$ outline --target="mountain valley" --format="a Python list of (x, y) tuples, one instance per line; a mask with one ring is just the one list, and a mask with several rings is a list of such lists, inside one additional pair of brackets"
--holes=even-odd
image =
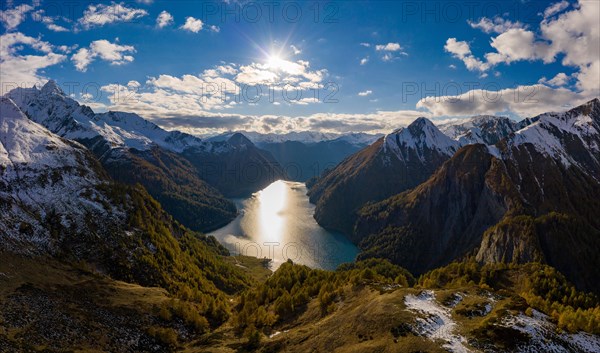
[[(598, 159), (600, 102), (596, 100), (563, 113), (549, 113), (518, 123), (495, 117), (478, 117), (454, 126), (437, 126), (423, 117), (363, 148), (309, 183), (309, 197), (317, 203), (315, 218), (325, 226), (344, 231), (362, 248), (357, 260), (330, 272), (287, 262), (271, 273), (268, 260), (232, 254), (213, 238), (191, 230), (217, 228), (236, 215), (236, 207), (227, 199), (263, 188), (268, 179), (226, 180), (207, 170), (216, 164), (229, 171), (237, 164), (251, 161), (275, 178), (286, 177), (283, 165), (241, 133), (230, 134), (224, 141), (204, 141), (188, 135), (165, 131), (136, 116), (123, 113), (94, 114), (65, 97), (50, 84), (32, 93), (35, 98), (15, 104), (15, 91), (0, 100), (0, 149), (2, 228), (0, 279), (0, 351), (48, 351), (81, 350), (217, 352), (338, 351), (516, 352), (551, 351), (595, 352), (600, 346), (600, 314), (596, 270), (600, 227), (597, 220), (600, 163)], [(184, 218), (190, 204), (205, 216)], [(66, 109), (71, 120), (59, 120), (53, 109)], [(335, 145), (334, 139), (303, 145), (309, 146)], [(132, 123), (145, 129), (128, 131)]]

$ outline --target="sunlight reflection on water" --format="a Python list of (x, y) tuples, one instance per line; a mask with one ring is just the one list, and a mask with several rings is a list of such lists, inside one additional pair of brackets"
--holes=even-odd
[(246, 199), (234, 200), (240, 211), (240, 215), (228, 225), (209, 234), (214, 236), (234, 254), (240, 254), (252, 256), (273, 258), (272, 269), (276, 269), (289, 258), (296, 263), (304, 264), (313, 268), (334, 269), (341, 263), (353, 261), (358, 251), (356, 247), (343, 235), (325, 230), (317, 224), (313, 217), (314, 205), (309, 203), (304, 184), (279, 180)]

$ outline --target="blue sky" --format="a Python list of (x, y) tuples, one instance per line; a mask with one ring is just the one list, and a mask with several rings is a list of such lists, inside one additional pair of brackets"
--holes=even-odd
[(502, 114), (518, 118), (552, 110), (562, 110), (596, 96), (600, 90), (600, 50), (599, 37), (600, 9), (596, 0), (528, 1), (479, 1), (469, 2), (421, 1), (272, 2), (220, 1), (53, 1), (2, 1), (2, 94), (11, 87), (54, 78), (77, 99), (97, 110), (124, 110), (136, 112), (168, 128), (177, 128), (200, 134), (236, 129), (266, 131), (308, 130), (384, 132), (407, 123), (419, 116), (443, 119), (479, 114)]

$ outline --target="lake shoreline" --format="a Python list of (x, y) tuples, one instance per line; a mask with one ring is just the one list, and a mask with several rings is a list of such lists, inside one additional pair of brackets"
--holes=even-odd
[(290, 259), (295, 263), (302, 264), (315, 268), (333, 270), (341, 264), (354, 261), (359, 249), (347, 238), (343, 234), (329, 231), (317, 224), (313, 217), (315, 206), (309, 202), (306, 187), (303, 183), (278, 180), (247, 198), (232, 200), (239, 209), (239, 216), (225, 226), (208, 234), (213, 236), (223, 245), (231, 251), (232, 255), (239, 255), (273, 259), (271, 270), (276, 270), (282, 263)]

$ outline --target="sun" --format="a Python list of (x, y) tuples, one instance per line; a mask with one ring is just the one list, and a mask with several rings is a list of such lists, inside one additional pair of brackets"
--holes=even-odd
[(270, 55), (269, 55), (266, 62), (268, 66), (269, 67), (273, 69), (279, 69), (286, 64), (286, 60), (282, 58), (279, 54), (272, 54)]

